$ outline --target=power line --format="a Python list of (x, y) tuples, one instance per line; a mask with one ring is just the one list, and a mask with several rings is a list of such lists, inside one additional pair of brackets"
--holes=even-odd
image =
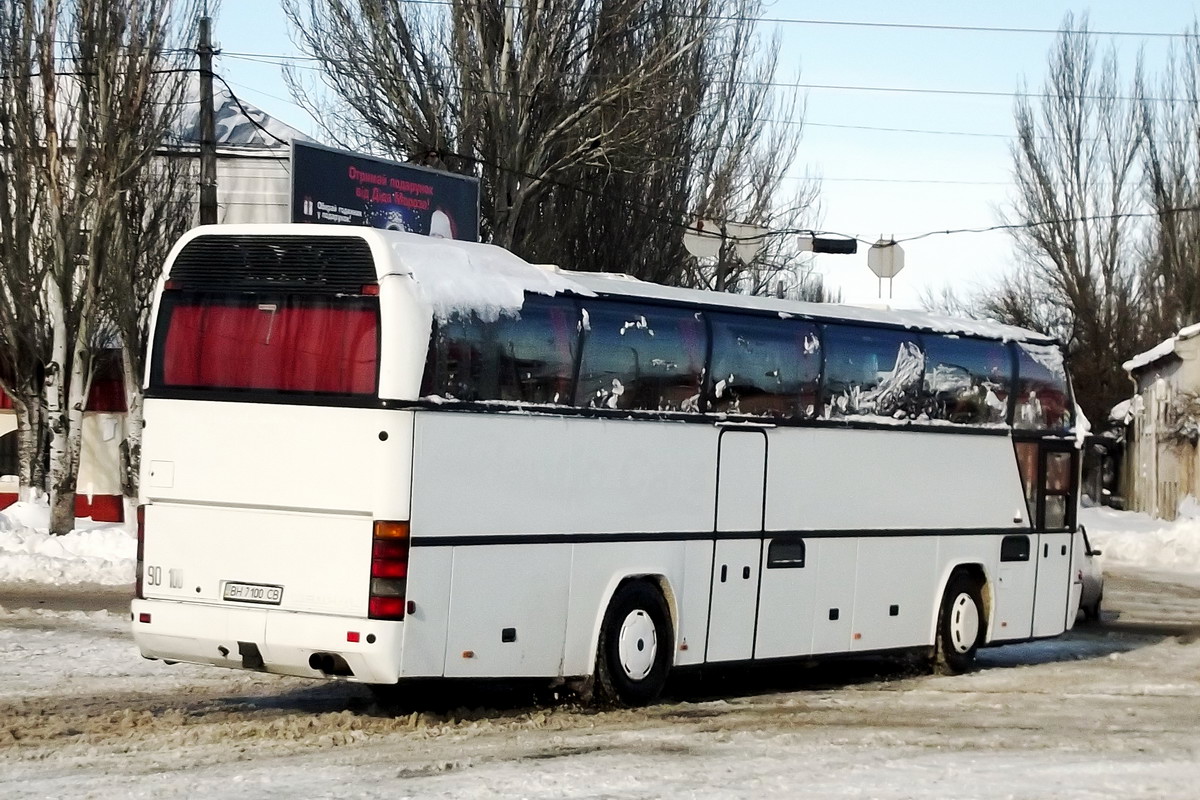
[(975, 234), (1009, 230), (1017, 230), (1058, 225), (1075, 224), (1091, 222), (1114, 221), (1167, 217), (1175, 214), (1200, 212), (1200, 204), (1145, 212), (1127, 212), (1105, 215), (1092, 215), (1017, 223), (1002, 224), (983, 228), (965, 228), (931, 231), (895, 240), (897, 244), (943, 235)]
[(253, 117), (233, 90), (228, 81), (219, 73), (213, 72), (213, 77), (219, 80), (225, 86), (226, 90), (245, 118), (263, 133), (282, 145), (290, 147), (290, 142), (281, 138), (269, 130)]
[[(1045, 92), (1014, 90), (965, 89), (853, 84), (837, 84), (739, 80), (731, 83), (738, 86), (755, 88), (802, 89), (821, 91), (832, 91), (996, 98), (1009, 100), (1014, 98), (1033, 99), (1056, 99), (1058, 95)], [(289, 63), (297, 59), (325, 63), (325, 59), (306, 57), (302, 59), (284, 55), (266, 54), (223, 53), (231, 58), (278, 66), (286, 66), (320, 72), (325, 70), (320, 64), (308, 65)], [(1155, 102), (1168, 103), (1191, 102), (1188, 97), (1142, 97), (1123, 95), (1081, 95), (1075, 97), (1082, 100), (1111, 100), (1129, 102)], [(444, 88), (460, 92), (488, 95), (514, 96), (523, 99), (532, 99), (532, 95), (503, 92), (475, 87), (446, 84)], [(581, 77), (580, 73), (565, 73), (558, 73), (555, 77)], [(601, 74), (592, 77), (606, 77)]]
[(833, 177), (831, 178), (819, 178), (815, 180), (835, 182), (847, 182), (913, 184), (958, 185), (983, 186), (987, 185), (1002, 186), (1008, 186), (1015, 185), (1011, 182), (1003, 181), (944, 180), (938, 179), (899, 179), (864, 177)]
[[(1120, 37), (1185, 39), (1195, 37), (1195, 34), (1154, 31), (1124, 31), (1076, 29), (1031, 28), (1007, 26), (985, 26), (858, 21), (779, 17), (760, 17), (740, 15), (713, 15), (704, 18), (711, 21), (752, 22), (822, 26), (855, 27), (952, 32), (996, 33), (1030, 35), (1057, 35), (1061, 34)], [(407, 5), (450, 6), (449, 0), (399, 0)], [(682, 19), (695, 19), (697, 15), (673, 14), (669, 16)], [(509, 5), (509, 9), (522, 10), (520, 5)]]

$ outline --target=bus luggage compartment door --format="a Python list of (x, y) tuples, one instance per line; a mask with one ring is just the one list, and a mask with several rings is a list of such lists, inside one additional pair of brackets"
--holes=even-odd
[(718, 538), (715, 544), (706, 661), (749, 660), (754, 654), (755, 623), (761, 559), (767, 445), (766, 434), (760, 429), (742, 430), (728, 429), (721, 432), (719, 444), (715, 530)]

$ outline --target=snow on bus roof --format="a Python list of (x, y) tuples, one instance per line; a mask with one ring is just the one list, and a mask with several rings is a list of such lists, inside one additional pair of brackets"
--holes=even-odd
[(439, 238), (406, 232), (351, 226), (299, 224), (248, 224), (195, 228), (177, 246), (197, 235), (221, 234), (358, 236), (373, 244), (377, 253), (387, 253), (391, 258), (379, 264), (380, 274), (394, 273), (411, 274), (421, 297), (441, 320), (459, 312), (474, 312), (484, 319), (495, 319), (501, 314), (518, 314), (526, 293), (550, 295), (568, 293), (584, 296), (603, 294), (666, 300), (715, 307), (753, 310), (793, 317), (878, 324), (925, 331), (1046, 344), (1055, 343), (1051, 337), (1029, 330), (992, 321), (955, 318), (918, 311), (897, 311), (847, 305), (815, 303), (664, 286), (617, 273), (589, 273), (569, 271), (550, 265), (535, 265), (496, 245)]
[(623, 274), (573, 272), (554, 269), (595, 293), (682, 301), (707, 305), (772, 312), (787, 316), (887, 325), (926, 331), (1047, 344), (1054, 343), (1053, 338), (1030, 330), (993, 321), (956, 318), (917, 311), (900, 311), (839, 304), (817, 303), (671, 287), (647, 282)]
[(432, 306), (435, 315), (442, 320), (457, 312), (474, 312), (485, 320), (493, 320), (505, 313), (515, 314), (522, 308), (526, 292), (549, 295), (569, 292), (589, 296), (594, 293), (563, 273), (539, 268), (504, 249), (493, 245), (444, 239), (409, 233), (383, 231), (395, 260), (408, 269), (413, 277), (421, 297)]
[(425, 299), (430, 302), (439, 319), (460, 311), (473, 311), (485, 319), (495, 319), (499, 314), (519, 312), (525, 292), (544, 294), (569, 293), (585, 296), (604, 294), (668, 300), (711, 306), (759, 310), (789, 316), (881, 324), (928, 331), (1050, 344), (1054, 339), (1033, 331), (988, 320), (959, 319), (917, 311), (895, 311), (845, 305), (812, 303), (674, 287), (643, 281), (621, 273), (588, 273), (565, 270), (552, 265), (534, 265), (497, 246), (381, 231), (389, 235), (395, 259), (410, 269)]

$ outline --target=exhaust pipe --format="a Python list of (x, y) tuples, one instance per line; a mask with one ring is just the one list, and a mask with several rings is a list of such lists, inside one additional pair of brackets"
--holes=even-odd
[(321, 672), (328, 676), (345, 677), (353, 676), (353, 672), (344, 658), (337, 654), (319, 652), (311, 654), (308, 662), (311, 669)]

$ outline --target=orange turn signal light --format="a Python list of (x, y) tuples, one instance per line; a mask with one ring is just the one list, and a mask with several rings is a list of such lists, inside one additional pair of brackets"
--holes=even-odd
[(375, 520), (373, 530), (373, 535), (375, 539), (407, 539), (409, 536), (409, 521), (397, 521)]

